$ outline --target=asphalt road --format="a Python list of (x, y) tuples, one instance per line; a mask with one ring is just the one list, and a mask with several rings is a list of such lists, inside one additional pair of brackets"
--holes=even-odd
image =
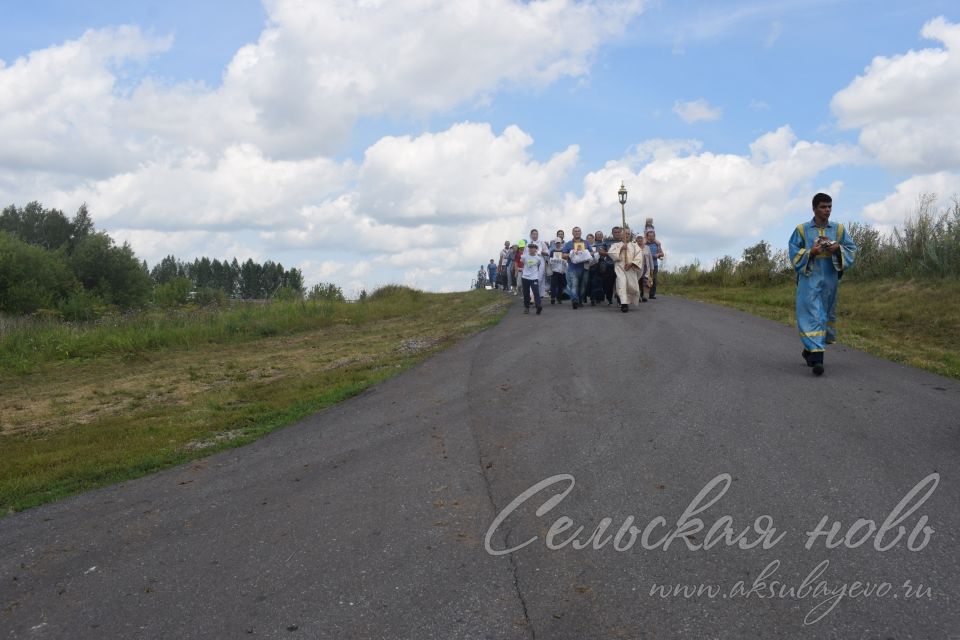
[[(960, 638), (960, 383), (837, 346), (827, 354), (825, 376), (815, 379), (801, 360), (796, 330), (720, 307), (663, 297), (624, 315), (613, 308), (550, 307), (527, 317), (515, 303), (503, 322), (378, 387), (246, 447), (0, 520), (0, 637), (27, 638), (853, 638)], [(825, 516), (825, 532), (837, 521), (835, 537), (812, 534)], [(661, 585), (694, 591), (661, 597)], [(696, 495), (717, 480), (697, 506)]]

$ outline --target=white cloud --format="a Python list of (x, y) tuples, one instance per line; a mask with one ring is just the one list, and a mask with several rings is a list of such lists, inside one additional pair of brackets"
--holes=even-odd
[[(541, 87), (563, 77), (584, 78), (600, 45), (618, 34), (643, 5), (640, 1), (604, 2), (489, 0), (474, 3), (418, 2), (303, 3), (290, 0), (269, 1), (270, 22), (258, 40), (237, 52), (216, 88), (193, 82), (171, 85), (149, 78), (132, 87), (122, 86), (120, 67), (171, 47), (171, 40), (147, 37), (132, 28), (88, 32), (79, 39), (38, 52), (0, 68), (0, 197), (15, 203), (38, 199), (71, 212), (86, 200), (97, 224), (153, 264), (164, 256), (272, 259), (303, 268), (307, 282), (336, 281), (349, 293), (398, 280), (434, 290), (463, 289), (506, 239), (519, 239), (533, 225), (549, 238), (557, 228), (607, 228), (620, 218), (615, 192), (623, 179), (631, 190), (627, 216), (634, 222), (653, 215), (676, 255), (722, 254), (727, 246), (807, 204), (813, 181), (828, 167), (857, 159), (853, 149), (798, 140), (787, 126), (758, 138), (743, 155), (710, 153), (696, 141), (648, 141), (585, 176), (580, 193), (561, 193), (580, 157), (576, 143), (534, 158), (532, 137), (517, 125), (496, 132), (486, 123), (466, 122), (418, 135), (385, 137), (372, 144), (357, 162), (332, 160), (331, 153), (362, 117), (384, 115), (416, 118), (489, 98), (502, 87)], [(718, 119), (722, 111), (702, 99), (674, 104), (674, 111), (687, 122)]]
[(915, 176), (897, 184), (895, 192), (878, 201), (865, 206), (861, 215), (866, 221), (880, 225), (886, 228), (901, 225), (905, 219), (915, 214), (921, 196), (932, 194), (942, 199), (960, 195), (960, 173), (944, 171), (931, 174)]
[(359, 117), (383, 115), (421, 117), (468, 102), (485, 100), (502, 87), (544, 87), (562, 77), (585, 77), (599, 47), (619, 35), (644, 6), (641, 0), (604, 2), (492, 0), (470, 3), (423, 0), (415, 2), (340, 2), (306, 3), (299, 0), (267, 0), (268, 24), (256, 42), (240, 48), (224, 71), (222, 86), (211, 88), (195, 81), (172, 85), (148, 77), (134, 87), (123, 87), (116, 72), (125, 64), (170, 49), (173, 39), (147, 37), (134, 27), (88, 31), (78, 39), (35, 52), (8, 65), (0, 64), (0, 165), (21, 171), (33, 168), (62, 173), (61, 187), (76, 186), (76, 179), (101, 178), (133, 170), (140, 162), (154, 162), (161, 156), (195, 150), (217, 157), (230, 147), (252, 143), (265, 157), (295, 160), (330, 154), (346, 139)]
[(770, 28), (764, 41), (765, 48), (771, 48), (779, 38), (782, 32), (782, 24), (778, 21), (771, 22)]
[(203, 231), (167, 231), (119, 228), (112, 228), (108, 233), (118, 244), (126, 242), (133, 248), (138, 259), (146, 260), (149, 266), (153, 266), (168, 255), (175, 255), (178, 259), (191, 261), (196, 257), (206, 256), (212, 259), (229, 260), (237, 258), (241, 263), (249, 258), (261, 262), (268, 258), (259, 248), (246, 243), (237, 234), (227, 233), (215, 233)]
[(117, 105), (122, 102), (116, 71), (125, 64), (168, 49), (172, 42), (169, 38), (145, 37), (135, 26), (86, 32), (79, 38), (54, 47), (36, 51), (7, 65), (0, 61), (0, 153), (0, 166), (21, 171), (39, 169), (45, 172), (61, 172), (105, 176), (141, 158), (149, 141), (125, 134), (122, 129), (118, 130), (114, 115)]
[(436, 134), (425, 134), (418, 137), (385, 137), (366, 150), (359, 176), (359, 210), (381, 221), (402, 225), (414, 225), (430, 222), (448, 225), (469, 220), (480, 221), (495, 216), (516, 216), (534, 212), (554, 198), (560, 183), (577, 161), (578, 147), (574, 145), (555, 155), (545, 163), (534, 162), (526, 151), (533, 141), (531, 137), (516, 126), (507, 127), (501, 135), (495, 135), (488, 124), (462, 123)]
[(341, 191), (348, 185), (354, 171), (352, 163), (340, 164), (322, 157), (297, 161), (269, 160), (253, 145), (243, 144), (226, 148), (218, 158), (210, 158), (204, 152), (194, 151), (182, 156), (161, 158), (142, 164), (134, 170), (55, 195), (54, 203), (87, 202), (100, 222), (132, 228), (175, 229), (239, 229), (250, 228), (273, 229), (289, 227), (298, 224), (301, 207)]
[(628, 188), (627, 221), (636, 228), (647, 217), (653, 217), (657, 226), (679, 240), (673, 250), (689, 253), (708, 251), (710, 255), (722, 255), (724, 247), (761, 233), (764, 228), (799, 210), (805, 210), (817, 176), (830, 167), (858, 160), (857, 150), (851, 148), (798, 140), (788, 125), (760, 137), (750, 145), (750, 155), (718, 154), (700, 150), (700, 144), (694, 141), (651, 141), (639, 147), (633, 156), (609, 162), (602, 169), (586, 174), (583, 197), (568, 199), (565, 208), (566, 218), (598, 225), (606, 230), (621, 217), (615, 194), (622, 180)]
[(305, 283), (310, 283), (315, 284), (321, 282), (329, 282), (334, 279), (345, 270), (345, 264), (330, 260), (324, 260), (319, 262), (311, 260), (305, 260), (300, 262), (297, 266), (303, 274)]
[(673, 107), (673, 112), (677, 114), (681, 119), (688, 123), (692, 123), (700, 121), (712, 121), (717, 120), (721, 117), (722, 109), (718, 107), (713, 107), (705, 100), (701, 98), (696, 100), (685, 102), (677, 100)]
[(877, 56), (863, 73), (833, 97), (832, 108), (841, 126), (847, 128), (860, 128), (860, 145), (887, 167), (933, 172), (960, 167), (960, 68), (960, 26), (940, 17), (925, 24), (921, 32), (925, 38), (942, 42), (943, 48), (925, 49), (891, 57)]

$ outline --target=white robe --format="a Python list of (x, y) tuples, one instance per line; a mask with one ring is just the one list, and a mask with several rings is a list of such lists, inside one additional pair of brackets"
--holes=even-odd
[[(624, 243), (616, 241), (608, 250), (608, 255), (614, 259), (616, 278), (616, 292), (622, 304), (639, 304), (641, 296), (639, 277), (644, 273), (644, 250), (633, 242)], [(626, 251), (622, 255), (621, 250), (626, 245)]]

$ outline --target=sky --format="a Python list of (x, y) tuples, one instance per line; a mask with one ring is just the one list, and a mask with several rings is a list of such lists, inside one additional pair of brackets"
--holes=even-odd
[(822, 190), (834, 196), (834, 220), (869, 223), (887, 232), (913, 213), (919, 195), (933, 192), (944, 207), (960, 192), (960, 9), (955, 1), (770, 0), (753, 2), (514, 0), (254, 0), (75, 3), (71, 0), (0, 1), (0, 206), (37, 201), (71, 215), (85, 202), (98, 229), (131, 246), (151, 267), (164, 257), (272, 260), (302, 270), (308, 285), (333, 281), (350, 297), (384, 284), (401, 283), (432, 291), (466, 290), (480, 265), (496, 257), (505, 240), (523, 239), (534, 226), (548, 239), (559, 229), (608, 230), (621, 219), (617, 191), (622, 181), (628, 190), (626, 218), (635, 228), (652, 216), (671, 269), (698, 260), (705, 266), (763, 240), (781, 250), (795, 225), (810, 216), (811, 195)]

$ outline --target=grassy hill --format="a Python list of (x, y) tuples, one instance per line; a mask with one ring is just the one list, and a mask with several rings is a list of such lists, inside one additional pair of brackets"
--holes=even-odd
[(33, 319), (10, 322), (0, 333), (0, 514), (23, 509), (85, 490), (136, 477), (226, 448), (244, 444), (400, 373), (432, 353), (498, 321), (510, 300), (489, 290), (434, 295), (392, 285), (375, 292), (362, 302), (281, 302), (225, 308), (186, 308), (104, 318), (97, 322), (78, 324)]

